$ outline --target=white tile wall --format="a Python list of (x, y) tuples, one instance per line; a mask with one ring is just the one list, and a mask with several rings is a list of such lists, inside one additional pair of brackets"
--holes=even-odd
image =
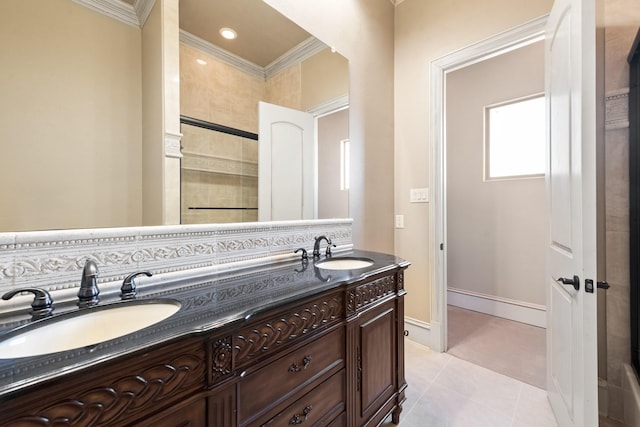
[[(162, 280), (162, 274), (179, 272), (183, 275), (203, 274), (221, 269), (239, 268), (244, 265), (297, 257), (292, 252), (301, 246), (311, 252), (315, 237), (324, 234), (342, 249), (352, 247), (351, 219), (326, 220), (166, 226), (0, 233), (0, 294), (19, 287), (39, 287), (52, 292), (58, 301), (73, 298), (81, 278), (81, 271), (87, 258), (95, 260), (100, 271), (99, 282), (102, 291), (119, 288), (120, 281), (127, 275), (135, 271), (148, 270), (154, 272), (154, 280)], [(0, 312), (6, 312), (25, 305), (32, 296), (15, 297), (10, 301), (0, 301)]]

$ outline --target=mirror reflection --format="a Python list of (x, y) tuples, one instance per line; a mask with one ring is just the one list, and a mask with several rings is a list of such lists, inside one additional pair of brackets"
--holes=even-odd
[[(345, 106), (348, 89), (348, 63), (345, 59), (260, 0), (214, 1), (180, 0), (180, 36), (181, 116), (232, 129), (227, 134), (182, 126), (181, 217), (183, 223), (236, 222), (244, 221), (306, 219), (348, 216), (348, 189), (339, 187), (339, 181), (317, 179), (319, 171), (323, 175), (340, 177), (340, 143), (348, 138), (348, 121), (330, 120), (332, 115)], [(250, 137), (239, 138), (243, 132), (255, 135), (259, 144)], [(232, 33), (233, 39), (223, 38), (224, 31)], [(328, 202), (331, 207), (323, 210), (321, 200)], [(348, 117), (348, 110), (339, 114)], [(298, 113), (307, 111), (308, 117)]]
[[(22, 0), (18, 2), (0, 2), (0, 61), (3, 71), (0, 87), (5, 102), (0, 107), (0, 139), (3, 145), (0, 167), (2, 198), (0, 205), (0, 232), (54, 229), (158, 225), (163, 223), (162, 214), (148, 213), (161, 203), (157, 199), (174, 194), (162, 188), (163, 183), (144, 178), (149, 170), (162, 168), (163, 158), (147, 155), (147, 143), (162, 144), (162, 129), (149, 128), (148, 117), (158, 117), (164, 107), (160, 103), (158, 73), (149, 77), (146, 70), (159, 68), (160, 24), (158, 1), (142, 28), (105, 15), (71, 0)], [(264, 11), (252, 15), (256, 7), (265, 7), (280, 20), (288, 21), (258, 0), (210, 1), (180, 0), (180, 114), (257, 134), (259, 123), (257, 103), (262, 101), (302, 111), (311, 111), (321, 139), (323, 114), (347, 104), (333, 101), (345, 98), (348, 92), (348, 65), (346, 60), (302, 31), (291, 41), (284, 23), (267, 19)], [(238, 45), (261, 54), (269, 52), (266, 41), (287, 39), (289, 44), (267, 57), (245, 59), (243, 51), (235, 51), (233, 43), (214, 39), (198, 29), (198, 25), (208, 26), (217, 35), (220, 27), (211, 23), (212, 16), (234, 18), (223, 25), (236, 28)], [(318, 141), (317, 172), (323, 178), (315, 182), (318, 200), (313, 214), (322, 219), (321, 183), (341, 176), (339, 170), (325, 172), (321, 152), (322, 143)], [(312, 56), (297, 56), (297, 61), (271, 64), (299, 44), (319, 47)], [(182, 222), (220, 222), (252, 220), (250, 216), (240, 217), (186, 219)], [(224, 61), (211, 52), (211, 45), (229, 53)], [(255, 204), (256, 193), (253, 189), (239, 197)], [(185, 151), (192, 132), (182, 127)], [(256, 154), (252, 153), (239, 161), (255, 164)], [(260, 23), (266, 25), (258, 36), (245, 29), (258, 28)], [(228, 197), (232, 197), (230, 183), (225, 190)], [(202, 192), (215, 193), (222, 190), (210, 188)], [(336, 145), (348, 137), (345, 130)], [(253, 73), (262, 68), (262, 77)], [(332, 207), (339, 205), (330, 197)]]

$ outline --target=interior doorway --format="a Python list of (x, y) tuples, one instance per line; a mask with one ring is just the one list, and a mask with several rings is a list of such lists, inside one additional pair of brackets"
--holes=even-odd
[(541, 388), (546, 384), (545, 328), (546, 323), (545, 266), (545, 113), (544, 90), (544, 41), (540, 40), (448, 73), (445, 86), (446, 215), (447, 233), (446, 255), (447, 263), (447, 350), (453, 355)]

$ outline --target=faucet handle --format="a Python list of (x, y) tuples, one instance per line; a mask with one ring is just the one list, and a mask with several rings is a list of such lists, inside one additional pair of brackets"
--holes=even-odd
[(19, 293), (29, 292), (34, 294), (34, 298), (31, 304), (31, 310), (30, 312), (34, 318), (44, 317), (50, 314), (53, 310), (53, 301), (50, 295), (46, 290), (38, 288), (19, 288), (5, 293), (2, 297), (3, 300), (8, 300)]
[(326, 248), (325, 256), (327, 257), (331, 257), (332, 254), (331, 247), (336, 247), (336, 245), (331, 242), (331, 240), (330, 239)]
[(298, 252), (302, 251), (301, 259), (304, 260), (308, 260), (308, 255), (306, 249), (302, 248), (298, 248), (298, 249), (294, 251), (294, 253), (298, 253)]
[(121, 299), (130, 299), (136, 297), (136, 285), (134, 280), (137, 276), (141, 275), (145, 275), (150, 278), (153, 274), (148, 271), (139, 271), (141, 272), (136, 272), (128, 275), (123, 281), (121, 288)]

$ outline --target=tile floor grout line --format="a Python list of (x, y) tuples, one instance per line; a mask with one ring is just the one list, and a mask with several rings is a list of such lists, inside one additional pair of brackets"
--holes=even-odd
[(520, 384), (519, 387), (518, 397), (517, 397), (513, 412), (511, 419), (511, 427), (515, 426), (516, 421), (516, 417), (518, 406), (522, 397), (523, 392), (524, 388), (522, 384)]

